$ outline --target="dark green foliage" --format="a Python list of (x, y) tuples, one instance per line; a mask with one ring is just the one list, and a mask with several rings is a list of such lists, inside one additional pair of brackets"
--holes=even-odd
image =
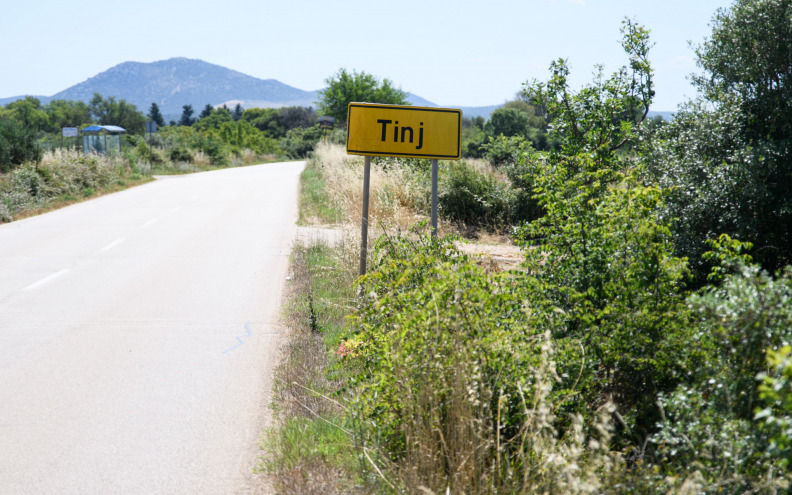
[(721, 95), (732, 95), (740, 98), (740, 109), (744, 119), (746, 137), (754, 143), (769, 143), (779, 152), (783, 153), (791, 147), (792, 129), (792, 51), (792, 0), (736, 0), (729, 9), (719, 9), (712, 22), (712, 35), (697, 50), (698, 64), (706, 73), (693, 79), (709, 101), (717, 101)]
[(514, 194), (507, 184), (500, 182), (490, 174), (480, 171), (464, 162), (449, 162), (443, 169), (443, 178), (438, 197), (439, 208), (442, 217), (450, 221), (473, 226), (479, 226), (494, 229), (502, 229), (508, 226), (511, 214), (510, 207), (514, 198)]
[(191, 116), (195, 113), (191, 105), (184, 105), (182, 114), (178, 123), (178, 125), (183, 126), (190, 126), (195, 123), (195, 119)]
[(280, 113), (278, 109), (270, 108), (252, 108), (244, 111), (242, 120), (248, 122), (258, 129), (267, 133), (270, 137), (277, 138), (281, 138), (286, 136), (286, 130), (283, 124)]
[(495, 138), (489, 138), (488, 142), (481, 146), (485, 151), (485, 156), (491, 164), (497, 167), (508, 164), (516, 164), (521, 156), (532, 149), (531, 143), (524, 136), (520, 135), (508, 137), (502, 134)]
[[(789, 409), (782, 398), (789, 393), (789, 382), (784, 381), (785, 363), (771, 352), (789, 343), (792, 337), (792, 272), (788, 271), (774, 278), (749, 261), (743, 253), (745, 245), (724, 236), (712, 244), (720, 269), (713, 272), (718, 283), (703, 289), (689, 298), (689, 304), (699, 320), (690, 342), (707, 354), (707, 359), (689, 373), (685, 384), (659, 398), (663, 411), (658, 432), (651, 437), (657, 458), (670, 471), (688, 469), (692, 462), (710, 479), (719, 480), (726, 492), (739, 493), (762, 488), (772, 493), (773, 480), (782, 481), (783, 467), (789, 460)], [(768, 373), (767, 352), (775, 372)], [(757, 378), (765, 380), (764, 386), (758, 387)], [(768, 388), (768, 384), (781, 386)]]
[(147, 116), (150, 121), (155, 122), (158, 127), (164, 127), (165, 125), (164, 118), (161, 113), (157, 104), (156, 103), (152, 103)]
[(230, 112), (224, 107), (212, 112), (207, 116), (198, 120), (192, 124), (195, 128), (201, 130), (218, 129), (224, 122), (235, 122)]
[(206, 105), (199, 115), (198, 119), (200, 120), (210, 116), (213, 113), (214, 109), (212, 105), (210, 104), (206, 104)]
[(760, 421), (759, 427), (770, 439), (768, 454), (774, 458), (779, 459), (779, 465), (786, 470), (792, 463), (792, 346), (786, 345), (776, 351), (769, 349), (767, 359), (768, 371), (760, 374), (757, 378), (762, 381), (759, 389), (762, 408), (757, 410), (755, 418)]
[(302, 158), (308, 156), (309, 153), (313, 151), (316, 145), (325, 133), (318, 125), (308, 128), (295, 128), (287, 132), (286, 136), (280, 140), (280, 147), (290, 158)]
[(291, 106), (278, 109), (281, 124), (287, 131), (296, 128), (304, 128), (313, 127), (317, 122), (318, 117), (312, 107)]
[(79, 127), (88, 124), (92, 121), (91, 112), (87, 104), (81, 101), (53, 100), (45, 107), (48, 117), (48, 125), (46, 129), (49, 132), (54, 132), (60, 134), (62, 127)]
[(24, 163), (32, 160), (36, 158), (35, 133), (29, 128), (14, 120), (0, 120), (0, 172), (4, 173)]
[(241, 118), (243, 114), (243, 109), (241, 105), (238, 102), (231, 114), (232, 117), (235, 122), (241, 119)]
[[(630, 172), (630, 160), (616, 152), (634, 138), (640, 122), (629, 110), (639, 105), (648, 110), (652, 95), (651, 68), (647, 60), (648, 31), (628, 20), (624, 24), (622, 44), (630, 60), (630, 69), (623, 68), (607, 79), (598, 74), (593, 84), (574, 94), (567, 88), (568, 71), (563, 60), (552, 64), (553, 77), (547, 84), (534, 82), (526, 92), (553, 115), (562, 150), (529, 154), (523, 165), (534, 179), (523, 186), (533, 187), (535, 198), (545, 214), (522, 229), (531, 281), (530, 301), (549, 311), (555, 307), (564, 317), (553, 337), (560, 347), (559, 366), (565, 373), (564, 387), (570, 387), (571, 408), (582, 410), (611, 399), (622, 415), (631, 418), (631, 427), (624, 423), (623, 441), (639, 441), (653, 428), (657, 412), (655, 404), (657, 392), (673, 390), (699, 356), (687, 348), (686, 336), (688, 317), (684, 302), (686, 260), (674, 257), (669, 226), (656, 216), (663, 199), (661, 190), (639, 186)], [(550, 312), (536, 312), (539, 326)]]
[(463, 155), (467, 157), (478, 158), (488, 157), (495, 166), (505, 163), (516, 163), (516, 148), (512, 147), (515, 152), (503, 150), (504, 143), (527, 141), (534, 148), (540, 150), (547, 150), (558, 146), (548, 135), (548, 128), (549, 116), (538, 115), (537, 107), (521, 99), (517, 99), (506, 103), (503, 107), (494, 110), (486, 122), (479, 116), (475, 122), (469, 119), (463, 119), (462, 141)]
[(170, 150), (169, 155), (170, 160), (176, 162), (188, 162), (192, 161), (192, 154), (186, 147), (178, 146), (180, 147), (175, 147)]
[(392, 82), (386, 78), (381, 81), (374, 76), (365, 72), (349, 71), (343, 68), (325, 80), (327, 87), (319, 93), (319, 113), (326, 116), (336, 117), (336, 127), (345, 122), (347, 117), (347, 107), (350, 102), (362, 102), (404, 105), (408, 104), (407, 99), (407, 93), (393, 86)]
[(143, 134), (145, 131), (145, 125), (146, 117), (139, 111), (135, 105), (129, 103), (122, 99), (116, 101), (115, 97), (104, 98), (96, 92), (88, 105), (95, 122), (100, 125), (113, 125), (123, 127), (128, 133), (137, 134)]
[[(713, 21), (713, 35), (698, 48), (699, 65), (707, 72), (693, 79), (702, 93), (701, 98), (683, 107), (671, 124), (658, 133), (659, 137), (651, 149), (649, 179), (673, 191), (668, 203), (668, 217), (679, 220), (675, 242), (679, 253), (697, 261), (706, 249), (705, 241), (722, 233), (753, 242), (755, 259), (771, 273), (792, 262), (792, 153), (792, 76), (789, 69), (792, 55), (792, 3), (788, 0), (738, 0), (729, 10), (720, 10)], [(708, 271), (708, 265), (696, 264), (697, 284), (702, 284)]]
[(22, 124), (25, 127), (37, 131), (41, 130), (47, 127), (48, 123), (48, 116), (46, 112), (42, 107), (40, 100), (29, 96), (8, 104), (5, 108), (11, 118)]
[(529, 128), (529, 114), (521, 110), (513, 108), (502, 107), (492, 112), (489, 120), (485, 126), (485, 130), (492, 136), (497, 136), (502, 135), (507, 137), (520, 136), (525, 136)]
[(224, 148), (224, 143), (219, 137), (213, 134), (203, 133), (195, 136), (193, 144), (196, 148), (206, 154), (210, 159), (212, 165), (219, 166), (224, 166), (228, 164), (228, 160)]

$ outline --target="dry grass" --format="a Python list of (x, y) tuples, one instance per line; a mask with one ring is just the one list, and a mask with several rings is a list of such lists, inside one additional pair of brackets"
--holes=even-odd
[[(384, 167), (379, 164), (372, 162), (370, 181), (369, 225), (384, 225), (394, 228), (406, 229), (417, 221), (427, 218), (420, 207), (426, 203), (430, 186), (428, 172), (424, 178), (421, 174), (397, 162)], [(362, 211), (363, 157), (347, 155), (344, 146), (323, 142), (318, 145), (315, 153), (317, 168), (326, 182), (326, 187), (332, 201), (343, 213), (345, 222), (353, 225), (361, 223)]]
[(333, 348), (334, 335), (340, 331), (351, 308), (347, 305), (354, 279), (354, 261), (356, 246), (349, 237), (341, 237), (332, 249), (318, 240), (311, 244), (295, 246), (292, 252), (290, 281), (286, 293), (283, 317), (290, 331), (289, 340), (285, 347), (283, 360), (276, 371), (273, 390), (276, 424), (267, 434), (264, 447), (269, 453), (263, 461), (263, 470), (268, 473), (279, 494), (364, 493), (355, 468), (356, 459), (352, 436), (342, 424), (346, 408), (337, 392), (344, 384), (344, 378), (333, 371), (333, 359), (327, 349)]
[(192, 159), (193, 164), (199, 167), (204, 168), (211, 166), (211, 160), (209, 156), (204, 152), (199, 150), (193, 154)]

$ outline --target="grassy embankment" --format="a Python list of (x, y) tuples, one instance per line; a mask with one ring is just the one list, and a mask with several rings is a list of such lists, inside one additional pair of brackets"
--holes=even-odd
[[(361, 368), (357, 346), (367, 344), (350, 337), (350, 317), (373, 302), (356, 296), (358, 259), (357, 233), (362, 179), (362, 158), (347, 156), (340, 146), (320, 146), (302, 176), (299, 219), (305, 224), (334, 224), (348, 232), (341, 243), (332, 246), (319, 242), (296, 246), (292, 255), (292, 275), (284, 313), (292, 334), (276, 378), (274, 405), (278, 424), (267, 434), (263, 447), (267, 452), (260, 468), (272, 474), (278, 493), (355, 493), (388, 492), (433, 493), (429, 485), (443, 484), (440, 474), (452, 457), (457, 464), (453, 493), (477, 492), (476, 483), (506, 489), (510, 483), (485, 471), (496, 470), (504, 455), (488, 455), (475, 459), (466, 459), (464, 452), (471, 449), (489, 452), (514, 441), (492, 431), (492, 427), (464, 399), (448, 410), (444, 407), (447, 392), (458, 399), (468, 394), (464, 387), (477, 383), (480, 388), (486, 384), (471, 377), (476, 360), (449, 362), (435, 383), (424, 383), (421, 410), (442, 412), (454, 428), (468, 429), (467, 435), (444, 437), (444, 426), (420, 412), (404, 423), (402, 433), (414, 439), (409, 455), (397, 460), (389, 451), (387, 434), (361, 414), (366, 405), (360, 402)], [(382, 239), (396, 250), (419, 250), (432, 242), (420, 235), (400, 236), (400, 232), (425, 219), (429, 186), (425, 171), (410, 163), (387, 159), (372, 168), (371, 219), (373, 237)], [(554, 440), (553, 413), (545, 402), (550, 388), (548, 381), (555, 369), (551, 359), (537, 361), (531, 371), (535, 383), (546, 384), (531, 391), (533, 408), (519, 437), (532, 434), (539, 440), (530, 448), (542, 450), (540, 458), (556, 457), (557, 461), (543, 473), (532, 472), (539, 485), (547, 486), (548, 474), (572, 476), (577, 484), (595, 486), (591, 470), (611, 467), (615, 459), (606, 451), (593, 460), (583, 472), (575, 474), (576, 465), (585, 451), (583, 430), (563, 443)], [(480, 162), (462, 165), (503, 185), (503, 178)], [(392, 369), (393, 377), (408, 379), (410, 362), (402, 354)], [(453, 351), (466, 360), (481, 341), (471, 335), (469, 345), (456, 346)], [(498, 277), (497, 265), (472, 262), (470, 268)], [(388, 256), (381, 251), (371, 253), (373, 266), (379, 266)], [(453, 258), (469, 259), (449, 244), (444, 245)], [(458, 330), (463, 334), (474, 328), (460, 321)], [(446, 223), (442, 230), (451, 232), (460, 226)], [(525, 458), (537, 455), (529, 449), (518, 453)], [(470, 379), (467, 384), (450, 378), (457, 375)], [(603, 419), (602, 434), (607, 437), (608, 425)], [(444, 452), (437, 451), (438, 443), (445, 443)], [(393, 400), (383, 394), (383, 402)]]
[[(761, 363), (768, 345), (762, 339), (788, 328), (789, 272), (774, 280), (752, 265), (734, 261), (741, 244), (714, 245), (724, 262), (717, 273), (723, 283), (691, 293), (681, 283), (685, 261), (669, 256), (665, 231), (653, 223), (654, 190), (640, 187), (604, 187), (598, 209), (577, 197), (544, 195), (546, 214), (530, 224), (528, 234), (543, 244), (523, 251), (524, 268), (509, 271), (465, 254), (451, 238), (430, 239), (422, 227), (406, 229), (425, 217), (427, 174), (421, 163), (393, 160), (373, 162), (369, 275), (357, 280), (357, 234), (362, 166), (337, 147), (321, 147), (304, 174), (303, 222), (348, 224), (352, 233), (336, 246), (318, 243), (294, 248), (292, 281), (286, 314), (294, 331), (276, 382), (277, 425), (268, 433), (264, 469), (271, 473), (280, 493), (787, 493), (790, 419), (786, 409), (792, 365), (789, 346), (768, 353), (774, 368), (760, 374), (729, 356), (752, 356), (749, 363)], [(479, 164), (460, 163), (445, 168), (439, 189), (444, 217), (477, 209), (478, 229), (497, 229), (515, 218), (514, 211), (536, 211), (513, 181)], [(557, 176), (538, 162), (535, 176), (518, 171), (512, 176), (542, 183)], [(573, 282), (581, 278), (603, 282), (597, 291), (576, 292)], [(570, 246), (580, 224), (596, 233)], [(573, 256), (582, 245), (585, 264)], [(731, 410), (746, 401), (740, 416)]]
[[(183, 174), (225, 168), (215, 165), (201, 152), (195, 153), (190, 162), (175, 162), (162, 158), (153, 164), (134, 155), (84, 155), (78, 152), (57, 150), (45, 153), (40, 162), (26, 164), (5, 174), (0, 174), (0, 223), (26, 218), (98, 196), (114, 192), (151, 181), (154, 175)], [(276, 157), (263, 157), (247, 152), (228, 162), (233, 166), (238, 166), (275, 161)]]

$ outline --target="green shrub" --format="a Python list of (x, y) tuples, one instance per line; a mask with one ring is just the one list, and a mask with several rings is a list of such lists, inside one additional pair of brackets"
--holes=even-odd
[(176, 162), (191, 162), (193, 158), (193, 154), (189, 149), (184, 146), (179, 146), (171, 149), (169, 153), (169, 157), (171, 161)]
[(14, 120), (0, 120), (0, 173), (5, 173), (27, 161), (31, 161), (37, 158), (35, 142), (35, 134), (33, 130)]
[(493, 166), (499, 166), (517, 163), (521, 155), (533, 149), (531, 143), (523, 136), (517, 136), (507, 137), (502, 134), (495, 138), (490, 138), (488, 142), (483, 145), (485, 152), (485, 156)]
[(315, 146), (325, 133), (318, 125), (308, 128), (295, 128), (288, 131), (285, 138), (281, 139), (279, 146), (290, 158), (301, 158), (305, 157), (314, 150)]
[(441, 215), (446, 219), (456, 223), (499, 229), (509, 225), (511, 206), (514, 201), (514, 194), (510, 186), (499, 181), (491, 174), (479, 170), (473, 166), (463, 161), (449, 163), (443, 170), (442, 181), (438, 195), (438, 201)]
[(758, 377), (761, 381), (759, 388), (761, 402), (764, 408), (757, 408), (755, 418), (760, 421), (759, 428), (771, 439), (768, 451), (768, 456), (779, 460), (779, 465), (783, 468), (788, 469), (792, 462), (792, 347), (786, 345), (777, 351), (769, 348), (767, 355), (768, 372), (761, 373)]

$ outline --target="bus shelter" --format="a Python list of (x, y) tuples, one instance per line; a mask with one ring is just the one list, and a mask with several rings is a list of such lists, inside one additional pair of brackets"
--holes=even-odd
[(103, 154), (110, 152), (121, 152), (121, 134), (126, 133), (125, 129), (118, 126), (106, 125), (95, 125), (84, 128), (81, 132), (83, 149), (84, 154), (92, 153)]

